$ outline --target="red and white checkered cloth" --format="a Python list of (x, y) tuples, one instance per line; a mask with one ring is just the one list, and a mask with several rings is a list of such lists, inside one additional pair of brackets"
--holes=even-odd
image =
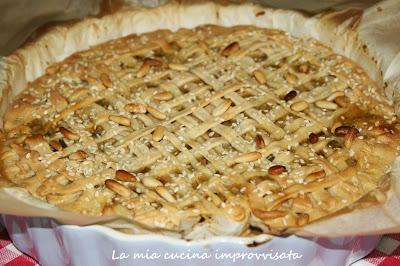
[[(351, 265), (353, 266), (371, 266), (375, 265), (384, 266), (400, 266), (400, 232), (399, 234), (386, 235), (382, 239), (378, 247), (373, 251), (369, 255), (363, 259)], [(40, 266), (37, 262), (30, 257), (22, 253), (16, 249), (10, 240), (8, 235), (4, 228), (0, 226), (0, 265), (9, 266)]]
[(22, 253), (18, 250), (15, 247), (10, 240), (9, 236), (4, 228), (0, 226), (0, 265), (9, 266), (39, 266), (39, 264), (34, 260), (30, 257)]
[(368, 256), (361, 260), (351, 265), (353, 266), (370, 266), (374, 265), (385, 266), (400, 266), (400, 233), (397, 234), (385, 235), (381, 240), (377, 248), (371, 252)]

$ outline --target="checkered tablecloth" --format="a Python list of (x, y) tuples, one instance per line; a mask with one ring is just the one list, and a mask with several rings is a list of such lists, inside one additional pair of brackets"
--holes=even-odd
[(3, 266), (34, 266), (39, 265), (37, 262), (30, 257), (22, 253), (18, 250), (15, 247), (10, 240), (9, 236), (4, 228), (0, 226), (0, 265)]
[[(387, 235), (383, 237), (378, 247), (373, 251), (365, 258), (351, 265), (353, 266), (370, 266), (374, 265), (385, 266), (400, 266), (400, 232), (399, 234)], [(17, 250), (10, 240), (8, 235), (4, 228), (0, 227), (0, 265), (9, 266), (39, 266), (39, 264), (33, 259)]]
[(397, 234), (386, 235), (382, 238), (377, 248), (371, 252), (368, 256), (361, 260), (351, 265), (353, 266), (369, 266), (373, 265), (386, 266), (400, 266), (400, 233)]

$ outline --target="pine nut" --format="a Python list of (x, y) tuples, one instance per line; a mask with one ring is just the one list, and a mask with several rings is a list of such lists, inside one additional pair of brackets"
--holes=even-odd
[(320, 170), (322, 171), (318, 171), (310, 174), (306, 176), (305, 181), (308, 183), (312, 182), (318, 179), (322, 178), (326, 176), (326, 174), (324, 170)]
[(263, 155), (259, 152), (250, 152), (241, 155), (235, 158), (235, 162), (238, 163), (250, 162), (255, 161), (261, 158), (262, 156)]
[(259, 11), (254, 15), (257, 17), (264, 15), (265, 15), (265, 11)]
[(265, 143), (263, 137), (260, 135), (256, 135), (255, 139), (256, 147), (260, 149), (263, 148), (265, 148)]
[(163, 184), (158, 180), (152, 177), (147, 176), (142, 179), (142, 181), (143, 185), (149, 188), (154, 188), (159, 186), (163, 186)]
[(112, 87), (112, 82), (108, 75), (105, 73), (101, 73), (100, 78), (100, 79), (105, 87), (108, 88)]
[(350, 148), (353, 142), (357, 135), (358, 131), (354, 130), (351, 130), (347, 132), (344, 137), (344, 144), (345, 148)]
[(139, 69), (136, 75), (137, 78), (141, 78), (147, 74), (150, 70), (150, 65), (149, 65), (145, 63), (143, 63)]
[(186, 71), (190, 69), (186, 66), (182, 64), (177, 64), (171, 63), (168, 65), (170, 69), (180, 71)]
[(349, 102), (348, 101), (347, 97), (343, 96), (338, 96), (340, 97), (336, 97), (334, 101), (336, 104), (343, 108), (347, 106)]
[(98, 87), (102, 87), (102, 83), (95, 78), (90, 76), (89, 76), (85, 78), (82, 78), (87, 81), (90, 85), (93, 85)]
[(338, 97), (344, 96), (345, 95), (344, 92), (340, 91), (337, 91), (333, 93), (325, 99), (328, 101), (332, 101), (336, 99)]
[(305, 101), (298, 101), (300, 102), (293, 103), (290, 107), (293, 111), (300, 112), (306, 110), (308, 107), (308, 103)]
[(273, 165), (275, 166), (271, 166), (268, 170), (268, 173), (271, 175), (277, 175), (281, 174), (286, 171), (286, 168), (284, 166), (280, 165)]
[(312, 144), (314, 144), (318, 142), (319, 140), (318, 134), (317, 136), (315, 133), (311, 133), (310, 135), (309, 133), (309, 142)]
[(257, 81), (261, 84), (265, 84), (267, 81), (265, 76), (262, 71), (258, 70), (255, 70), (253, 73), (253, 74)]
[(155, 189), (158, 194), (166, 200), (171, 203), (177, 202), (176, 201), (175, 197), (165, 188), (166, 187), (161, 186), (157, 186)]
[(81, 150), (79, 150), (75, 152), (70, 154), (69, 157), (69, 159), (74, 160), (83, 160), (87, 158), (88, 156), (88, 155), (85, 151)]
[(154, 131), (152, 137), (153, 141), (154, 141), (158, 142), (162, 140), (164, 136), (164, 127), (161, 126), (157, 126)]
[(338, 108), (337, 104), (336, 104), (333, 102), (322, 100), (315, 102), (316, 106), (322, 109), (332, 110), (336, 110)]
[(166, 119), (166, 115), (158, 110), (152, 107), (148, 106), (147, 105), (147, 110), (151, 115), (157, 119), (162, 120)]
[(131, 194), (131, 190), (127, 188), (118, 182), (112, 179), (107, 179), (105, 182), (105, 186), (112, 191), (124, 197), (129, 197)]
[(292, 90), (286, 94), (284, 98), (285, 101), (287, 102), (291, 100), (297, 96), (297, 92), (294, 90)]
[(130, 103), (131, 104), (126, 104), (124, 108), (125, 111), (133, 113), (139, 113), (143, 114), (147, 112), (146, 107), (146, 106), (142, 104)]
[(236, 42), (233, 42), (224, 48), (221, 54), (226, 57), (231, 55), (232, 54), (236, 51), (240, 49), (240, 47), (239, 43), (235, 41)]
[(67, 138), (71, 140), (79, 140), (80, 136), (67, 129), (63, 127), (60, 127), (59, 129), (62, 135)]
[(154, 100), (166, 101), (171, 99), (173, 98), (173, 94), (169, 92), (162, 92), (155, 94), (153, 97)]
[(160, 66), (162, 65), (162, 61), (158, 60), (159, 59), (149, 58), (145, 58), (144, 61), (144, 63), (149, 65), (150, 66)]
[(58, 151), (62, 150), (62, 145), (56, 140), (52, 140), (53, 141), (50, 141), (49, 145), (55, 150), (53, 151)]
[(154, 66), (161, 66), (162, 64), (162, 62), (160, 60), (151, 58), (145, 58), (143, 63), (141, 67), (139, 69), (136, 75), (137, 78), (140, 78), (144, 76), (149, 72), (151, 67)]
[(115, 176), (118, 180), (126, 182), (135, 182), (137, 180), (135, 176), (135, 175), (132, 174), (124, 170), (117, 170), (115, 174)]
[(131, 125), (131, 121), (127, 118), (123, 116), (114, 115), (110, 115), (109, 118), (109, 120), (117, 123), (124, 126), (129, 126)]
[(215, 107), (212, 113), (213, 116), (219, 116), (226, 112), (229, 108), (231, 106), (232, 102), (230, 99), (226, 99), (222, 100), (221, 104)]
[(354, 131), (356, 135), (360, 132), (355, 128), (351, 126), (340, 126), (336, 128), (335, 129), (335, 135), (338, 136), (342, 136), (342, 137), (349, 133), (349, 132)]

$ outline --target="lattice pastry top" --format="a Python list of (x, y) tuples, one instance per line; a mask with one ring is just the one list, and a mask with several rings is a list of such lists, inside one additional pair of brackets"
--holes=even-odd
[[(399, 142), (398, 124), (392, 107), (361, 68), (316, 41), (294, 38), (281, 31), (246, 27), (225, 28), (213, 26), (205, 26), (192, 30), (162, 31), (117, 39), (78, 53), (48, 68), (45, 75), (31, 83), (16, 99), (5, 115), (4, 136), (1, 148), (2, 173), (14, 184), (25, 188), (33, 195), (64, 209), (91, 215), (117, 214), (153, 228), (176, 232), (189, 239), (191, 232), (207, 227), (214, 234), (250, 235), (260, 230), (275, 233), (281, 233), (344, 210), (349, 210), (366, 195), (378, 202), (385, 202), (385, 178), (396, 155)], [(232, 223), (222, 229), (212, 225), (221, 219)]]

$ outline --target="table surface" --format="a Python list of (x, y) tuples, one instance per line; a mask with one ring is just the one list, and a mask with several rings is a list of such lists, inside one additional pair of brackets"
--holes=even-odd
[[(385, 266), (400, 266), (400, 233), (397, 234), (385, 235), (380, 242), (378, 247), (369, 254), (368, 256), (361, 260), (351, 265), (353, 266), (370, 266), (374, 265)], [(39, 265), (36, 261), (27, 255), (20, 252), (12, 243), (6, 231), (3, 227), (0, 227), (0, 265), (9, 266), (34, 266)]]

